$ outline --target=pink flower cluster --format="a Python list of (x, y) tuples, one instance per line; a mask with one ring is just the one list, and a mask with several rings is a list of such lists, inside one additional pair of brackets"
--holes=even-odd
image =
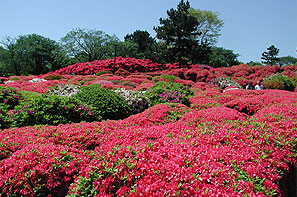
[(99, 71), (105, 70), (108, 71), (116, 71), (120, 68), (130, 72), (150, 72), (162, 69), (162, 65), (158, 64), (159, 63), (154, 63), (150, 60), (130, 58), (130, 57), (125, 58), (121, 57), (117, 57), (114, 64), (114, 59), (101, 60), (97, 60), (92, 62), (77, 63), (66, 67), (56, 71), (55, 73), (60, 74), (70, 74), (72, 73), (82, 75), (90, 75), (95, 74)]

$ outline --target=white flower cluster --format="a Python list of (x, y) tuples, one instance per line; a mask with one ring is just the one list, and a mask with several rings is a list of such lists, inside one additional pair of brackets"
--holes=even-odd
[(65, 97), (70, 97), (80, 92), (80, 86), (73, 84), (60, 84), (60, 85), (53, 87), (46, 92), (50, 95), (57, 95)]
[(11, 80), (10, 80), (3, 83), (6, 83), (4, 84), (16, 82)]
[(30, 82), (35, 83), (43, 81), (47, 81), (48, 80), (37, 78), (35, 78), (29, 81)]
[(116, 89), (112, 90), (114, 91), (120, 95), (123, 96), (126, 101), (128, 101), (128, 103), (131, 107), (132, 105), (132, 110), (133, 114), (135, 114), (143, 111), (144, 110), (149, 107), (149, 101), (147, 97), (145, 97), (145, 91), (127, 90), (123, 88), (118, 88), (120, 89)]

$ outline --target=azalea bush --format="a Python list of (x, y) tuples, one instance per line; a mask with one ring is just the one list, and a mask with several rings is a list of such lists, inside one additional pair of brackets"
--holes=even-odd
[(156, 104), (169, 102), (170, 103), (183, 103), (181, 104), (189, 105), (189, 97), (194, 94), (193, 93), (189, 86), (186, 86), (182, 84), (178, 83), (159, 81), (161, 82), (156, 82), (152, 87), (148, 88), (145, 94), (148, 98), (150, 101), (152, 105), (157, 105)]
[(13, 88), (6, 87), (0, 86), (0, 129), (3, 129), (9, 127), (11, 123), (10, 124), (10, 119), (8, 118), (10, 111), (14, 109), (15, 107), (15, 106), (19, 105), (20, 102), (22, 98), (22, 94), (18, 92)]
[(263, 80), (263, 86), (267, 89), (278, 89), (283, 90), (294, 91), (295, 87), (296, 87), (296, 83), (291, 79), (287, 76), (280, 74), (274, 74), (267, 77)]
[(222, 89), (224, 89), (228, 87), (233, 87), (242, 88), (242, 86), (240, 84), (235, 81), (234, 80), (222, 77), (220, 78), (215, 78), (209, 81), (210, 84), (219, 86)]
[(80, 92), (73, 97), (88, 105), (93, 107), (96, 113), (98, 113), (104, 119), (121, 119), (127, 117), (131, 114), (132, 110), (132, 108), (124, 98), (124, 97), (111, 90), (102, 88), (100, 84), (92, 84), (90, 85), (81, 87), (81, 92)]
[(47, 94), (50, 95), (57, 95), (65, 97), (71, 97), (76, 94), (79, 93), (80, 89), (80, 87), (79, 85), (71, 84), (61, 84), (50, 88), (49, 90), (48, 88)]
[(149, 103), (148, 98), (145, 97), (145, 91), (128, 90), (121, 88), (113, 90), (113, 91), (122, 96), (128, 103), (128, 105), (132, 107), (132, 112), (133, 114), (138, 113), (143, 111), (149, 107)]
[(96, 113), (96, 112), (93, 108), (83, 104), (77, 100), (72, 98), (63, 97), (55, 95), (49, 95), (51, 96), (43, 95), (39, 95), (32, 100), (26, 101), (15, 107), (13, 111), (9, 115), (10, 121), (12, 122), (10, 126), (20, 127), (24, 126), (40, 124), (56, 125), (76, 122), (87, 121), (95, 121), (101, 119), (100, 115)]

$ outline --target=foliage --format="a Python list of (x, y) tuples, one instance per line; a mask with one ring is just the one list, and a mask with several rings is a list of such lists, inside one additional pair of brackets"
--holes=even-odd
[(64, 79), (66, 78), (62, 75), (57, 74), (53, 73), (51, 74), (49, 74), (43, 78), (46, 80), (57, 80)]
[(76, 98), (86, 104), (92, 106), (97, 113), (104, 119), (114, 119), (112, 120), (120, 119), (124, 118), (130, 115), (132, 110), (127, 101), (121, 96), (115, 92), (111, 90), (107, 89), (103, 89), (100, 84), (92, 84), (88, 86), (82, 86), (81, 88), (81, 92), (80, 92), (74, 96)]
[(16, 39), (8, 38), (6, 40), (5, 45), (8, 51), (9, 58), (6, 62), (9, 66), (12, 72), (17, 75), (24, 74), (40, 74), (45, 73), (51, 70), (54, 65), (59, 63), (54, 54), (62, 53), (62, 50), (57, 42), (48, 38), (35, 34), (30, 34), (28, 35), (20, 36)]
[(263, 51), (261, 59), (263, 59), (262, 63), (263, 62), (265, 64), (274, 65), (279, 62), (279, 58), (277, 57), (279, 52), (279, 49), (277, 48), (273, 45), (272, 45), (266, 49), (268, 50), (264, 52)]
[(273, 74), (269, 76), (265, 78), (264, 78), (263, 82), (263, 86), (267, 89), (276, 89), (283, 90), (294, 91), (296, 85), (292, 79), (287, 76), (286, 76), (282, 74)]
[(20, 103), (20, 105), (16, 106), (12, 112), (9, 116), (12, 122), (12, 126), (20, 127), (24, 126), (42, 124), (54, 125), (70, 123), (85, 121), (93, 121), (100, 120), (100, 117), (92, 108), (85, 105), (75, 99), (53, 95), (48, 96), (46, 95), (38, 95), (34, 99)]
[(197, 32), (201, 32), (200, 38), (200, 42), (202, 43), (207, 41), (208, 42), (213, 45), (218, 42), (218, 38), (221, 34), (219, 33), (221, 30), (224, 24), (223, 20), (219, 19), (219, 14), (215, 12), (191, 8), (189, 10), (189, 14), (195, 17), (198, 22)]
[(280, 57), (279, 59), (279, 63), (281, 66), (286, 65), (290, 65), (297, 64), (297, 58), (292, 56), (287, 56), (283, 57)]
[[(177, 5), (177, 9), (171, 9), (167, 11), (168, 18), (160, 18), (160, 22), (161, 26), (154, 28), (157, 34), (157, 38), (165, 41), (169, 49), (170, 57), (172, 62), (178, 61), (181, 65), (185, 65), (194, 58), (193, 51), (195, 54), (195, 58), (201, 59), (203, 54), (196, 53), (201, 51), (201, 49), (207, 48), (207, 43), (203, 41), (203, 45), (199, 45), (197, 40), (200, 33), (196, 31), (198, 26), (198, 22), (195, 17), (189, 14), (190, 5), (188, 1), (184, 2), (183, 0)], [(197, 57), (198, 54), (201, 57)], [(202, 48), (198, 48), (202, 46)]]
[(13, 110), (20, 102), (22, 98), (22, 94), (18, 92), (13, 88), (6, 87), (0, 86), (0, 129), (3, 129), (9, 127), (10, 123), (10, 121), (8, 117), (10, 110)]
[(179, 78), (177, 76), (171, 75), (159, 75), (161, 76), (157, 76), (152, 79), (152, 81), (156, 82), (161, 81), (175, 82), (174, 81), (174, 80), (178, 80)]
[(237, 58), (238, 58), (239, 54), (235, 54), (232, 50), (225, 49), (221, 47), (212, 47), (212, 52), (210, 56), (209, 65), (215, 68), (222, 67), (229, 67), (240, 64), (240, 63)]
[(124, 39), (125, 39), (125, 43), (129, 41), (136, 44), (137, 46), (137, 53), (139, 57), (137, 58), (149, 59), (154, 60), (154, 54), (156, 46), (156, 42), (147, 31), (136, 30), (131, 34), (127, 34)]
[(109, 35), (101, 31), (97, 30), (89, 30), (77, 28), (78, 29), (74, 29), (67, 33), (67, 35), (61, 39), (63, 46), (67, 52), (70, 57), (74, 57), (79, 62), (84, 62), (88, 61), (88, 62), (96, 60), (104, 59), (113, 57), (113, 53), (114, 49), (113, 43), (118, 42), (118, 38)]
[(49, 90), (48, 88), (47, 94), (50, 95), (57, 95), (65, 97), (71, 97), (75, 95), (80, 92), (80, 86), (73, 84), (61, 84), (50, 88)]
[(103, 71), (105, 70), (102, 71), (98, 71), (96, 74), (96, 76), (99, 76), (105, 74), (111, 74), (113, 72), (109, 71)]
[(152, 87), (148, 88), (145, 94), (148, 98), (151, 103), (152, 107), (153, 106), (160, 103), (168, 103), (166, 102), (173, 103), (181, 103), (187, 105), (189, 105), (189, 97), (194, 94), (193, 93), (191, 89), (189, 87), (179, 83), (168, 82), (160, 81), (161, 82), (156, 82)]

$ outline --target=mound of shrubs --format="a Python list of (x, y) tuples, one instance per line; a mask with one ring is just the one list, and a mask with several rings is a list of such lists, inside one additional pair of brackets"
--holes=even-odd
[(81, 92), (80, 92), (73, 97), (76, 98), (82, 102), (88, 105), (93, 107), (97, 114), (98, 113), (104, 120), (111, 119), (116, 120), (125, 118), (131, 115), (132, 110), (127, 101), (122, 96), (111, 90), (102, 88), (100, 84), (92, 84), (88, 86), (82, 86), (81, 88)]
[(273, 74), (265, 78), (264, 77), (263, 84), (266, 90), (267, 89), (276, 89), (283, 90), (294, 91), (296, 85), (292, 79), (287, 76), (284, 75), (280, 73), (276, 73), (278, 74)]
[(42, 124), (43, 125), (54, 125), (70, 123), (75, 123), (83, 121), (97, 121), (101, 119), (99, 115), (90, 107), (83, 104), (76, 99), (54, 95), (47, 95), (41, 94), (28, 101), (23, 101), (13, 109), (9, 115), (9, 120), (10, 126), (17, 127)]
[(153, 87), (148, 88), (145, 94), (145, 96), (147, 96), (150, 101), (152, 106), (157, 104), (170, 102), (168, 103), (181, 103), (187, 105), (188, 107), (190, 103), (189, 101), (189, 97), (195, 93), (189, 88), (191, 87), (178, 83), (160, 81), (156, 83), (152, 86)]

